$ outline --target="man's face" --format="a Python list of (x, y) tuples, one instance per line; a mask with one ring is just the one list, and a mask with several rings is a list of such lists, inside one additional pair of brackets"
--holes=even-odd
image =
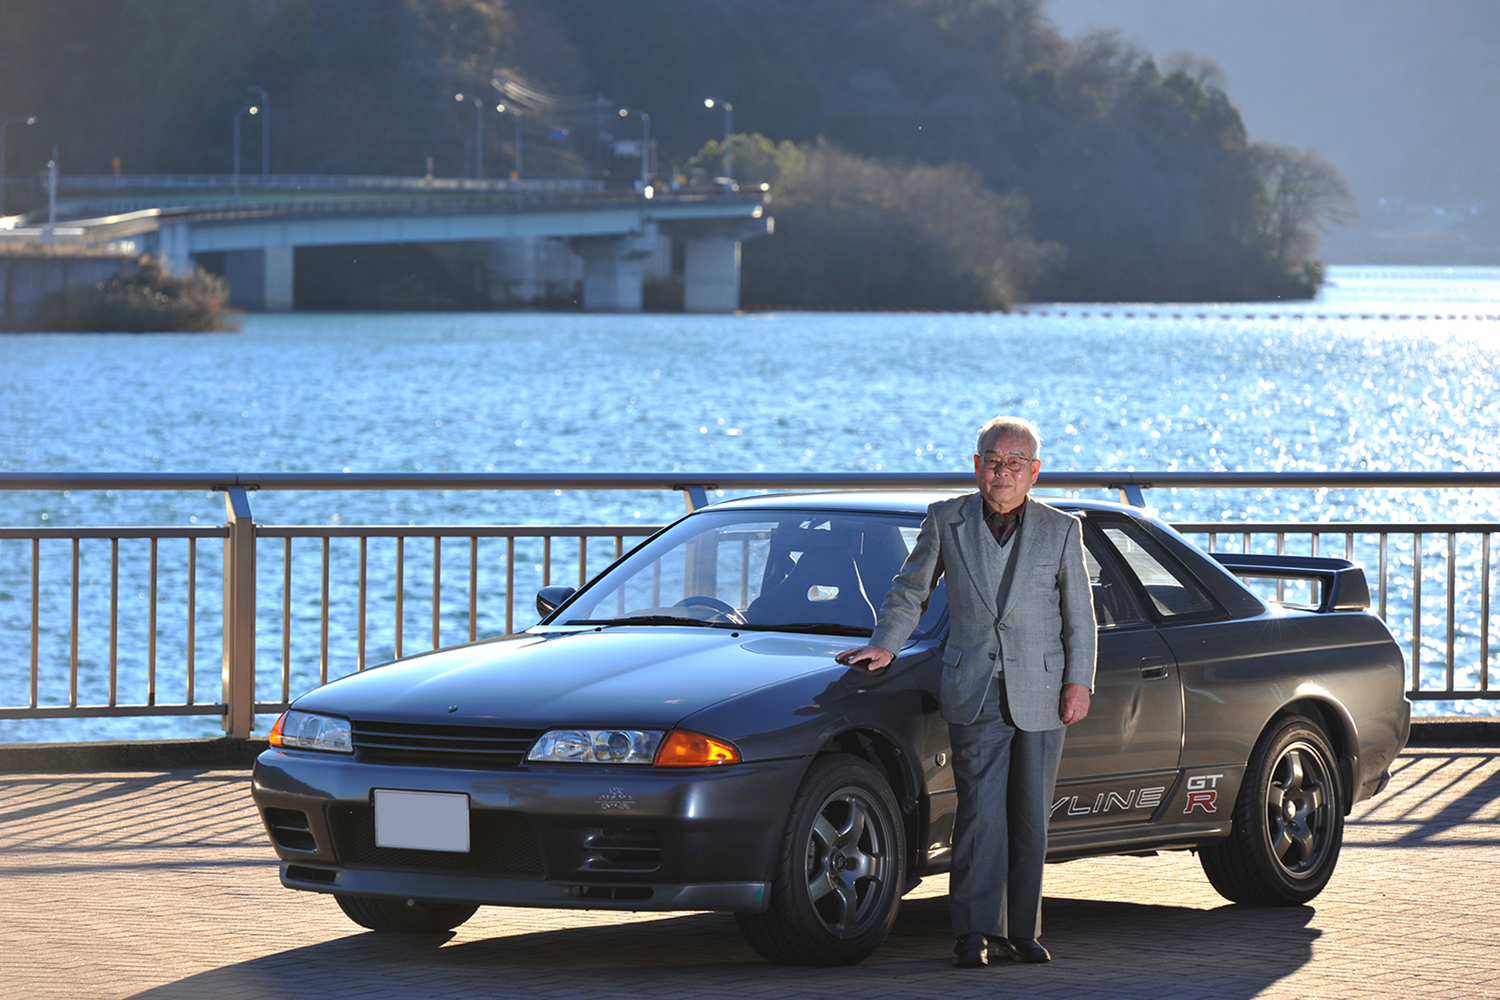
[(1007, 435), (987, 439), (981, 453), (975, 456), (975, 473), (978, 489), (990, 506), (1006, 513), (1022, 504), (1040, 469), (1040, 461), (1033, 456), (1027, 440)]

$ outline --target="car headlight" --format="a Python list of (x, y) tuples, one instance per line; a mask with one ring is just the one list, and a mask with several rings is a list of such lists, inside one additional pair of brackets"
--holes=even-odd
[(650, 731), (615, 729), (559, 729), (546, 732), (534, 745), (526, 757), (528, 761), (586, 763), (606, 763), (651, 765), (664, 735), (663, 731)]
[(281, 715), (273, 726), (269, 736), (270, 746), (277, 747), (345, 753), (352, 753), (351, 724), (346, 719), (293, 710), (288, 710)]
[(685, 730), (674, 730), (669, 732), (614, 729), (559, 729), (549, 731), (537, 740), (527, 756), (527, 761), (582, 763), (612, 763), (653, 765), (659, 767), (699, 767), (739, 763), (741, 758), (738, 750), (732, 743)]

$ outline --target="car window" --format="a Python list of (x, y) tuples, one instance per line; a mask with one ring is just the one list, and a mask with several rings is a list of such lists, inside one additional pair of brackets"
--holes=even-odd
[(1102, 559), (1096, 549), (1106, 545), (1090, 532), (1086, 537), (1085, 560), (1092, 590), (1096, 620), (1101, 629), (1141, 623), (1146, 620), (1129, 586), (1122, 581), (1113, 559), (1106, 553)]
[[(706, 511), (684, 520), (628, 555), (564, 608), (558, 623), (575, 624), (634, 618), (689, 619), (710, 623), (770, 628), (823, 622), (847, 630), (872, 629), (880, 606), (915, 539), (920, 522), (919, 516), (826, 512), (724, 511)], [(935, 625), (945, 605), (942, 593), (936, 593), (917, 631), (919, 638)]]
[(1101, 525), (1102, 532), (1139, 582), (1142, 590), (1158, 616), (1164, 618), (1198, 615), (1214, 611), (1216, 607), (1212, 600), (1192, 578), (1176, 564), (1144, 530), (1129, 522), (1119, 521)]

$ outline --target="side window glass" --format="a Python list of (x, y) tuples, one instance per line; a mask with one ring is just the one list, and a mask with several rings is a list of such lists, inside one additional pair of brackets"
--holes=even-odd
[(1101, 529), (1139, 581), (1158, 615), (1165, 618), (1203, 614), (1214, 611), (1215, 605), (1196, 583), (1179, 570), (1169, 568), (1172, 564), (1155, 541), (1134, 526), (1119, 522), (1103, 525)]
[(1129, 587), (1122, 582), (1112, 560), (1108, 559), (1101, 560), (1093, 548), (1100, 543), (1090, 533), (1086, 533), (1085, 560), (1091, 584), (1096, 619), (1101, 629), (1146, 621)]

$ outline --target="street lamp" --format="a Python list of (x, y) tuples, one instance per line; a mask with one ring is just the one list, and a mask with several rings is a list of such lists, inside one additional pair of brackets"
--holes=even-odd
[(34, 125), (38, 120), (36, 116), (19, 116), (0, 123), (0, 218), (5, 215), (6, 176), (5, 167), (5, 129), (10, 125), (16, 123), (23, 123), (28, 126)]
[(618, 113), (620, 117), (624, 118), (632, 114), (639, 116), (642, 122), (641, 159), (641, 183), (643, 192), (649, 186), (651, 177), (650, 172), (650, 115), (637, 109), (621, 108)]
[[(522, 111), (513, 105), (509, 109), (505, 103), (496, 104), (496, 111), (503, 114), (508, 110), (514, 117), (515, 126), (514, 133), (515, 169), (514, 173), (515, 179), (519, 180), (522, 175)], [(501, 86), (497, 83), (497, 89)]]
[(733, 105), (728, 102), (717, 102), (712, 98), (707, 98), (704, 103), (706, 108), (712, 109), (717, 104), (723, 108), (724, 114), (724, 175), (730, 182), (730, 188), (733, 189), (732, 150), (731, 142), (733, 131)]
[[(476, 124), (476, 134), (474, 143), (475, 153), (475, 175), (476, 179), (482, 180), (484, 176), (483, 155), (483, 137), (484, 131), (483, 124), (484, 102), (480, 97), (475, 97), (472, 102), (475, 108)], [(462, 102), (466, 99), (464, 94), (459, 93), (455, 95), (455, 101)]]
[(236, 198), (240, 195), (240, 187), (241, 116), (247, 112), (253, 116), (258, 114), (259, 110), (258, 105), (236, 110), (233, 121), (233, 191)]
[(245, 88), (249, 92), (256, 92), (260, 98), (262, 141), (262, 177), (269, 177), (269, 98), (267, 92), (261, 87), (252, 85)]

